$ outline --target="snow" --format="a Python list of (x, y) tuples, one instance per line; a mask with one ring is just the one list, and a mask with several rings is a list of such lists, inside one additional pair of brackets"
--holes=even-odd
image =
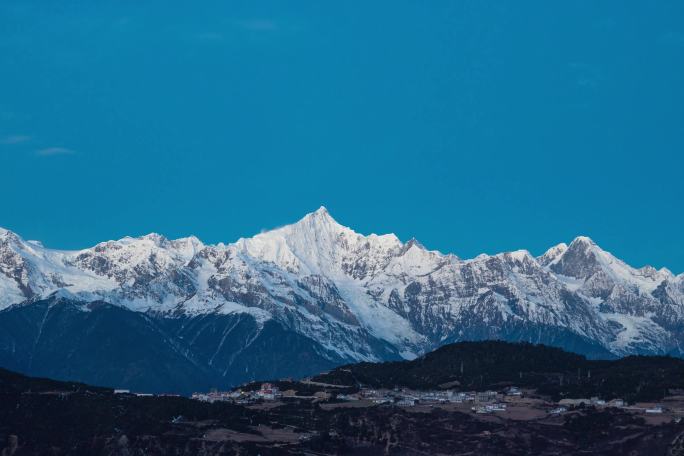
[(590, 237), (583, 235), (579, 235), (581, 236), (577, 236), (573, 241), (573, 242), (590, 244), (592, 245), (596, 245), (596, 244)]
[(338, 286), (341, 294), (347, 304), (368, 331), (375, 336), (396, 345), (402, 345), (406, 342), (413, 344), (420, 344), (425, 342), (425, 337), (414, 331), (408, 321), (388, 308), (372, 300), (365, 290), (355, 285), (354, 281), (344, 279)]
[(17, 283), (13, 280), (7, 277), (0, 275), (0, 309), (3, 309), (12, 305), (20, 302), (24, 300), (25, 298), (19, 288)]
[(538, 259), (541, 265), (548, 266), (555, 264), (560, 258), (568, 249), (568, 245), (565, 243), (560, 243), (549, 249), (540, 257)]
[(649, 318), (622, 314), (606, 313), (601, 315), (607, 320), (618, 323), (622, 328), (617, 335), (615, 339), (610, 344), (611, 349), (615, 352), (621, 354), (629, 353), (632, 348), (657, 348), (659, 342), (667, 338), (667, 333)]
[(567, 289), (574, 292), (580, 290), (584, 284), (585, 280), (563, 275), (561, 274), (556, 274), (555, 277), (562, 282), (563, 282)]
[(216, 313), (228, 315), (231, 314), (249, 314), (262, 326), (267, 321), (272, 319), (272, 315), (268, 312), (259, 308), (246, 306), (236, 302), (217, 299), (209, 299), (195, 296), (189, 300), (184, 302), (183, 308), (190, 314), (201, 314), (206, 313), (207, 307), (212, 308)]
[[(334, 220), (324, 206), (296, 222), (227, 244), (206, 245), (194, 236), (173, 240), (156, 233), (100, 243), (92, 248), (75, 251), (52, 250), (35, 241), (25, 241), (6, 230), (0, 229), (0, 309), (27, 299), (16, 281), (2, 270), (2, 261), (17, 261), (23, 278), (40, 297), (58, 292), (60, 296), (83, 300), (103, 299), (136, 311), (235, 314), (249, 314), (261, 325), (272, 318), (321, 344), (328, 351), (349, 359), (376, 360), (371, 344), (371, 337), (389, 342), (406, 359), (414, 358), (436, 342), (457, 335), (467, 312), (480, 312), (483, 321), (521, 319), (527, 322), (562, 327), (597, 339), (616, 354), (665, 343), (667, 331), (655, 323), (653, 313), (663, 306), (650, 294), (665, 280), (677, 306), (672, 313), (684, 317), (684, 274), (674, 277), (667, 269), (633, 268), (602, 249), (586, 236), (577, 237), (569, 246), (562, 242), (535, 259), (526, 249), (463, 260), (453, 255), (427, 250), (416, 239), (403, 243), (393, 234), (360, 234)], [(550, 268), (576, 247), (587, 248), (610, 281), (619, 285), (625, 302), (638, 302), (652, 314), (623, 309), (615, 302), (596, 295), (589, 281), (554, 273)], [(563, 294), (572, 294), (576, 299), (569, 305)], [(435, 335), (422, 334), (423, 328), (434, 329)], [(418, 290), (409, 302), (407, 290)], [(610, 314), (599, 311), (606, 305)], [(576, 306), (583, 306), (579, 315)]]
[(591, 242), (592, 246), (592, 251), (604, 272), (608, 273), (616, 282), (635, 285), (645, 294), (649, 294), (664, 280), (669, 278), (666, 272), (662, 273), (656, 273), (655, 277), (649, 277), (642, 271), (632, 267), (600, 248), (588, 238), (584, 237), (585, 242)]
[(420, 276), (428, 274), (436, 269), (444, 263), (444, 259), (436, 252), (426, 250), (416, 243), (412, 243), (401, 255), (393, 257), (385, 269), (387, 273), (395, 275)]
[(518, 250), (510, 252), (505, 253), (504, 255), (506, 255), (518, 261), (523, 261), (527, 259), (531, 259), (532, 257), (529, 251), (527, 250), (521, 249), (523, 250)]

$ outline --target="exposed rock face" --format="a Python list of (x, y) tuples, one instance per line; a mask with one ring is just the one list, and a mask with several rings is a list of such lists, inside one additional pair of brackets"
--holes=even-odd
[[(39, 339), (23, 341), (31, 328), (54, 329), (53, 344), (89, 333), (88, 324), (101, 324), (114, 310), (103, 311), (103, 303), (135, 322), (134, 329), (110, 327), (109, 332), (129, 331), (159, 338), (187, 362), (205, 370), (213, 383), (229, 383), (255, 378), (253, 367), (271, 355), (256, 349), (272, 330), (281, 338), (293, 337), (310, 351), (316, 370), (303, 365), (289, 370), (285, 366), (295, 364), (296, 352), (290, 346), (291, 358), (284, 356), (287, 347), (275, 344), (269, 349), (284, 355), (272, 358), (274, 376), (306, 374), (341, 362), (409, 358), (445, 343), (469, 339), (525, 340), (559, 346), (599, 358), (636, 353), (684, 355), (684, 276), (648, 267), (634, 269), (602, 249), (587, 237), (578, 237), (570, 245), (558, 244), (537, 259), (525, 250), (466, 260), (428, 250), (415, 240), (402, 243), (395, 235), (361, 235), (337, 223), (323, 207), (293, 224), (226, 245), (203, 245), (196, 237), (169, 240), (157, 234), (105, 242), (81, 251), (52, 251), (33, 241), (25, 241), (12, 232), (0, 229), (0, 309), (0, 324), (16, 325), (16, 330), (0, 334), (0, 352), (5, 365), (36, 374), (36, 360), (42, 345)], [(51, 314), (31, 308), (69, 307), (67, 320), (79, 323), (58, 330), (49, 325)], [(55, 349), (50, 355), (64, 365), (58, 376), (82, 377), (83, 371), (67, 371), (79, 362), (78, 356)], [(104, 342), (94, 338), (91, 342), (95, 347)], [(116, 358), (116, 348), (106, 353)]]

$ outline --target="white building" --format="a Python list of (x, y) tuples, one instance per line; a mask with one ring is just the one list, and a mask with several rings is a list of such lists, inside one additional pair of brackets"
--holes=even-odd
[(512, 386), (505, 391), (505, 394), (508, 396), (522, 396), (522, 393), (518, 387)]
[(401, 406), (407, 406), (411, 407), (415, 406), (416, 401), (412, 398), (404, 397), (397, 402), (396, 405)]
[(625, 407), (626, 405), (625, 401), (621, 399), (614, 399), (605, 404), (609, 407)]
[(282, 396), (282, 395), (278, 387), (269, 383), (263, 383), (260, 389), (255, 394), (256, 397), (261, 399), (268, 400), (274, 400)]

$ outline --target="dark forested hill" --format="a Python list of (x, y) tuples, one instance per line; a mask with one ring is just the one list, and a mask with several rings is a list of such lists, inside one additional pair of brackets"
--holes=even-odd
[(361, 363), (344, 366), (313, 378), (321, 382), (348, 385), (362, 384), (377, 387), (390, 387), (401, 386), (419, 389), (452, 387), (479, 390), (510, 385), (535, 388), (540, 392), (556, 397), (582, 397), (592, 395), (610, 398), (619, 397), (629, 400), (652, 400), (662, 398), (671, 389), (684, 388), (684, 359), (658, 356), (632, 356), (616, 360), (589, 360), (582, 356), (551, 347), (522, 343), (510, 343), (498, 341), (480, 342), (462, 342), (444, 346), (415, 360), (383, 363)]
[[(543, 412), (530, 420), (508, 419), (506, 414), (486, 417), (470, 412), (469, 404), (461, 408), (421, 407), (409, 408), (370, 404), (348, 407), (338, 401), (291, 398), (245, 406), (225, 402), (207, 403), (180, 397), (162, 396), (142, 397), (131, 394), (115, 394), (111, 389), (31, 377), (0, 369), (0, 455), (96, 455), (119, 456), (148, 455), (335, 455), (339, 454), (398, 455), (452, 454), (521, 455), (539, 454), (574, 455), (580, 448), (587, 454), (650, 456), (678, 454), (684, 427), (675, 421), (647, 422), (640, 415), (616, 408), (583, 408), (554, 417)], [(493, 342), (452, 344), (412, 362), (350, 365), (320, 376), (316, 379), (336, 383), (362, 383), (379, 386), (402, 384), (418, 388), (460, 383), (462, 387), (477, 388), (514, 384), (537, 387), (553, 394), (616, 394), (626, 397), (653, 397), (684, 382), (683, 361), (669, 358), (629, 358), (617, 361), (596, 362), (549, 347)], [(286, 387), (307, 390), (299, 393), (306, 395), (329, 387), (314, 383), (291, 382)], [(555, 405), (547, 403), (540, 410), (547, 410)]]

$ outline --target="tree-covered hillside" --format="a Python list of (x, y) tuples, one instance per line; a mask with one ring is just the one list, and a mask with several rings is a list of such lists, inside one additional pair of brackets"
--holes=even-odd
[(632, 356), (616, 360), (588, 360), (583, 356), (547, 346), (496, 341), (464, 342), (444, 346), (415, 360), (383, 363), (361, 363), (344, 366), (313, 378), (317, 381), (345, 385), (367, 385), (375, 387), (390, 387), (400, 386), (421, 389), (447, 387), (479, 390), (502, 387), (508, 385), (535, 388), (542, 394), (548, 394), (555, 398), (597, 396), (610, 399), (619, 397), (631, 401), (660, 399), (672, 389), (684, 389), (684, 360), (670, 357)]

